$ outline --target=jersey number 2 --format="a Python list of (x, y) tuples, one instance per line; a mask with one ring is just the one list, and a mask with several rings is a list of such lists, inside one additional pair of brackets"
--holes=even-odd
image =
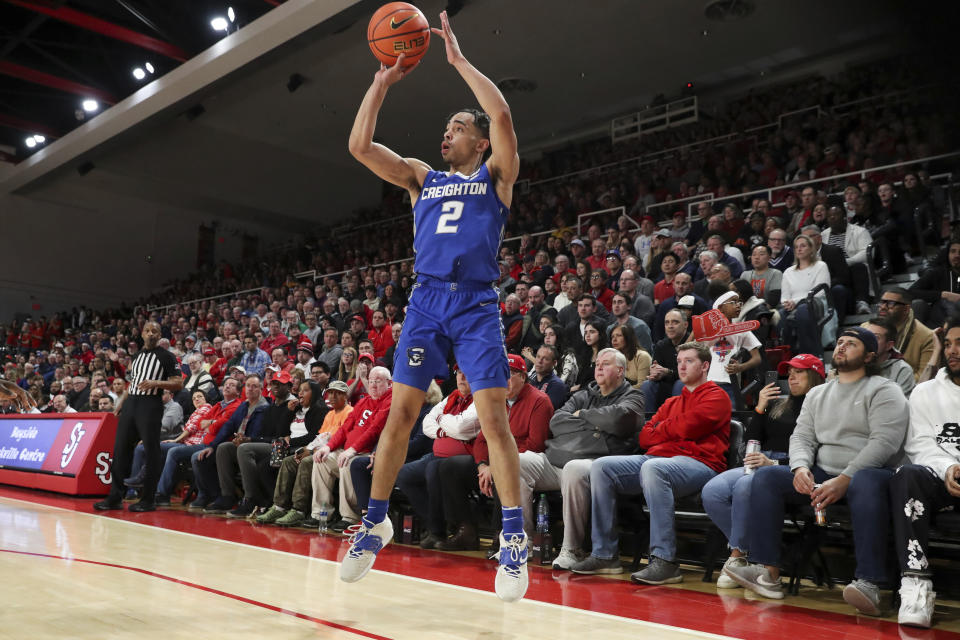
[(441, 211), (444, 213), (439, 218), (436, 230), (436, 234), (458, 233), (458, 225), (449, 223), (459, 220), (462, 214), (464, 203), (460, 201), (448, 201), (443, 204)]

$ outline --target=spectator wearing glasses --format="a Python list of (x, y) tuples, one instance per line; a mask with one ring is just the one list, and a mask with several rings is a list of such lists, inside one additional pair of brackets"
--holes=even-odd
[(590, 288), (589, 293), (591, 293), (600, 305), (601, 305), (609, 312), (612, 308), (612, 302), (614, 291), (607, 286), (608, 282), (607, 273), (602, 269), (592, 271), (590, 278)]
[(793, 265), (794, 261), (793, 249), (787, 245), (787, 235), (785, 231), (781, 229), (775, 229), (768, 234), (767, 243), (771, 251), (770, 266), (783, 272)]
[(912, 296), (908, 291), (900, 287), (892, 287), (883, 293), (879, 302), (878, 315), (892, 320), (897, 329), (897, 339), (895, 347), (914, 371), (915, 380), (919, 380), (935, 351), (939, 350), (936, 337), (933, 331), (917, 320), (911, 307)]

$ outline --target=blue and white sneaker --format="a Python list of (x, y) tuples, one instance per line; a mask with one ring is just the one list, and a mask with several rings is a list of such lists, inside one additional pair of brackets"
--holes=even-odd
[(514, 602), (522, 599), (528, 589), (528, 572), (527, 568), (528, 550), (528, 540), (526, 534), (512, 534), (508, 540), (501, 531), (500, 539), (499, 564), (495, 581), (495, 592), (500, 599), (506, 602)]
[(389, 517), (385, 517), (383, 521), (370, 528), (366, 527), (366, 522), (363, 518), (359, 523), (352, 526), (345, 532), (351, 535), (349, 539), (350, 546), (341, 563), (340, 570), (340, 580), (350, 583), (358, 581), (364, 577), (373, 566), (377, 553), (390, 542), (393, 536), (393, 527)]

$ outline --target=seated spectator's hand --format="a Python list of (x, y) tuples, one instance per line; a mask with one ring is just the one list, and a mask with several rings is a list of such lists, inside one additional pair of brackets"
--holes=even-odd
[(294, 456), (295, 463), (299, 464), (303, 459), (313, 452), (305, 447), (302, 447), (295, 451)]
[(958, 482), (958, 478), (960, 478), (960, 464), (955, 464), (949, 467), (945, 475), (945, 486), (948, 492), (951, 495), (955, 497), (960, 497), (960, 482)]
[(747, 454), (744, 458), (744, 466), (751, 468), (756, 468), (764, 466), (770, 466), (779, 464), (774, 460), (772, 460), (759, 451)]
[(950, 302), (955, 303), (960, 302), (960, 294), (952, 292), (947, 291), (943, 291), (941, 294), (942, 298)]
[(197, 455), (200, 460), (204, 459), (210, 456), (213, 452), (213, 448), (207, 447), (200, 451)]
[(787, 300), (782, 302), (782, 306), (786, 311), (791, 312), (796, 308), (796, 303), (791, 300)]
[(655, 361), (651, 364), (650, 373), (647, 378), (649, 380), (658, 380), (664, 377), (670, 370), (660, 365)]
[(366, 468), (369, 469), (373, 469), (375, 460), (375, 452), (372, 452), (369, 457), (369, 462)]
[(289, 410), (294, 412), (298, 410), (300, 406), (298, 398), (294, 397), (288, 401), (287, 406)]
[(821, 484), (819, 488), (814, 489), (811, 494), (811, 505), (816, 509), (822, 509), (829, 505), (838, 501), (844, 497), (851, 480), (848, 476), (841, 474)]
[(758, 395), (758, 402), (756, 406), (756, 410), (759, 414), (765, 412), (768, 404), (774, 399), (780, 395), (780, 389), (778, 383), (770, 383), (761, 389)]
[(330, 447), (324, 446), (315, 451), (313, 455), (315, 463), (322, 463), (327, 457), (330, 453)]
[(793, 488), (799, 493), (809, 495), (814, 489), (815, 482), (811, 471), (805, 467), (799, 467), (794, 472)]
[(740, 363), (735, 361), (731, 361), (725, 368), (728, 374), (737, 374), (741, 372), (742, 368)]
[(524, 347), (521, 351), (521, 355), (528, 360), (535, 361), (535, 355), (530, 347)]
[(481, 493), (486, 496), (492, 498), (494, 484), (491, 470), (489, 465), (483, 464), (478, 467), (478, 482)]
[(212, 425), (213, 420), (201, 420), (200, 423), (200, 427), (204, 429), (206, 429), (211, 423)]
[(337, 461), (340, 468), (343, 468), (348, 466), (353, 457), (355, 457), (357, 453), (355, 449), (351, 447), (343, 451), (343, 453), (339, 456)]

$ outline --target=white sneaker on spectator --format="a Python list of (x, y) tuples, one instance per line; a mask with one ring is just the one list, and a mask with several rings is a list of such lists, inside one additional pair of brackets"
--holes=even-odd
[(560, 552), (554, 560), (552, 564), (552, 569), (557, 570), (571, 570), (572, 566), (585, 558), (586, 554), (578, 550), (570, 550), (562, 547)]
[(528, 572), (527, 568), (528, 548), (528, 538), (525, 533), (511, 535), (508, 541), (501, 531), (500, 539), (499, 564), (495, 580), (495, 592), (500, 599), (506, 602), (514, 602), (520, 600), (525, 594), (528, 587)]
[(740, 584), (725, 574), (723, 570), (729, 567), (741, 567), (749, 565), (747, 559), (743, 557), (734, 557), (730, 556), (725, 562), (720, 572), (716, 585), (718, 589), (728, 589), (741, 588)]
[(349, 540), (350, 546), (341, 563), (340, 570), (340, 579), (345, 582), (351, 583), (362, 579), (372, 567), (376, 558), (376, 554), (391, 541), (393, 534), (393, 527), (389, 517), (385, 517), (383, 521), (370, 528), (367, 527), (364, 519), (347, 530), (351, 535)]
[(932, 589), (933, 585), (931, 580), (913, 576), (904, 576), (901, 582), (900, 593), (901, 603), (898, 615), (898, 624), (924, 628), (929, 628), (931, 624), (936, 594)]

